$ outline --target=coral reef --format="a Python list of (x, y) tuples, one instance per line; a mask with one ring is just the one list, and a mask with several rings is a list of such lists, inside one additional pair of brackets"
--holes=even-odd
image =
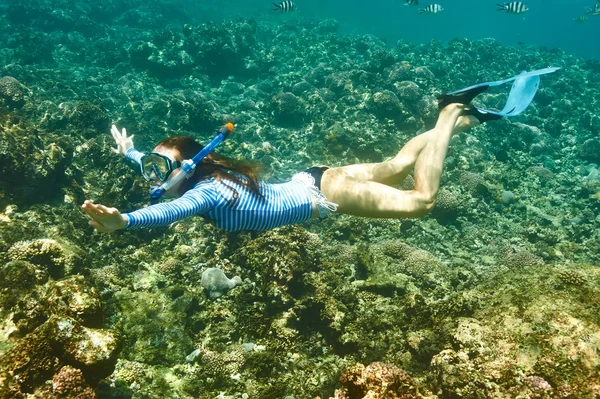
[(65, 249), (56, 240), (50, 239), (37, 239), (29, 241), (20, 241), (13, 244), (7, 251), (7, 258), (12, 261), (21, 260), (30, 262), (43, 267), (47, 273), (55, 279), (62, 278), (65, 274), (65, 269), (68, 264), (72, 263), (72, 259), (65, 253)]
[(7, 112), (4, 107), (0, 107), (0, 205), (5, 206), (11, 203), (30, 204), (42, 200), (54, 198), (61, 193), (61, 188), (66, 182), (66, 171), (72, 160), (73, 147), (70, 138), (53, 135), (44, 137), (26, 120), (13, 113)]
[[(600, 241), (599, 116), (597, 65), (557, 50), (525, 46), (507, 47), (494, 40), (456, 39), (419, 45), (401, 41), (391, 46), (371, 35), (339, 34), (341, 24), (333, 20), (315, 21), (296, 17), (262, 20), (242, 19), (203, 23), (190, 11), (199, 5), (187, 1), (184, 16), (177, 1), (23, 1), (0, 4), (6, 18), (0, 28), (4, 44), (0, 54), (0, 397), (78, 398), (287, 398), (467, 397), (590, 398), (599, 396), (600, 300)], [(405, 142), (435, 125), (438, 93), (551, 65), (563, 67), (560, 72), (546, 77), (532, 105), (520, 116), (484, 124), (452, 138), (434, 210), (424, 218), (400, 220), (359, 218), (341, 215), (265, 232), (225, 234), (196, 216), (167, 227), (125, 231), (110, 235), (94, 234), (79, 206), (86, 198), (127, 211), (147, 205), (147, 184), (136, 169), (115, 155), (108, 128), (112, 122), (135, 135), (137, 149), (148, 152), (165, 136), (185, 134), (205, 143), (225, 121), (235, 121), (236, 131), (218, 150), (225, 155), (265, 163), (265, 178), (277, 183), (310, 166), (378, 162), (394, 157)], [(491, 89), (474, 100), (481, 106), (501, 108), (507, 95)], [(205, 290), (204, 270), (220, 270), (225, 276), (239, 276)], [(413, 191), (416, 179), (409, 175), (399, 188)]]
[(395, 399), (424, 398), (417, 391), (415, 381), (407, 374), (402, 370), (391, 365), (379, 362), (375, 362), (365, 367), (361, 363), (351, 366), (342, 373), (340, 380), (343, 388), (335, 392), (333, 399), (355, 399), (370, 398), (375, 399), (384, 398)]
[[(2, 336), (0, 343), (0, 397), (25, 397), (30, 394), (42, 398), (63, 398), (67, 397), (96, 398), (95, 389), (101, 379), (111, 374), (120, 350), (120, 340), (117, 332), (103, 327), (103, 311), (99, 292), (81, 275), (64, 275), (72, 272), (82, 260), (73, 248), (48, 238), (14, 242), (6, 252), (6, 258), (0, 270), (0, 329)], [(35, 231), (39, 232), (40, 225), (35, 222)], [(5, 236), (6, 241), (15, 237)]]
[(432, 211), (432, 216), (439, 220), (441, 222), (446, 222), (455, 220), (461, 211), (461, 202), (459, 197), (455, 194), (447, 190), (440, 190), (437, 195), (435, 202), (435, 206)]
[(282, 92), (274, 96), (271, 101), (271, 105), (273, 108), (273, 115), (278, 122), (285, 126), (292, 126), (300, 124), (304, 121), (306, 113), (305, 108), (302, 101), (291, 92)]
[(530, 252), (524, 251), (520, 251), (518, 252), (511, 252), (502, 257), (500, 263), (510, 269), (520, 269), (537, 266), (540, 266), (544, 264), (543, 260), (538, 256)]
[(44, 382), (49, 378), (57, 381), (50, 390), (51, 395), (71, 397), (81, 394), (96, 397), (90, 387), (111, 373), (118, 351), (118, 341), (114, 335), (106, 331), (91, 329), (81, 326), (75, 319), (54, 316), (22, 339), (0, 358), (1, 382), (0, 393), (4, 397), (18, 397), (27, 393), (36, 392), (42, 397), (47, 390)]
[(0, 106), (12, 107), (19, 108), (25, 105), (25, 98), (28, 94), (29, 90), (22, 84), (16, 79), (10, 76), (5, 76), (0, 79)]

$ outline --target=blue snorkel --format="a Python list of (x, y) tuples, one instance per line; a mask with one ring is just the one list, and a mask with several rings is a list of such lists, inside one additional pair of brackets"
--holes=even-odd
[(233, 130), (235, 126), (231, 123), (228, 123), (222, 127), (214, 138), (199, 152), (191, 159), (182, 161), (181, 172), (173, 174), (164, 183), (153, 186), (149, 191), (150, 197), (152, 201), (158, 201), (164, 193), (184, 179), (191, 177), (195, 169), (196, 165), (200, 162), (211, 152), (226, 139)]

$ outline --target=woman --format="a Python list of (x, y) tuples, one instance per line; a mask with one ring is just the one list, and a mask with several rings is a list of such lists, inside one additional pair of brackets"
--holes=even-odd
[[(313, 167), (294, 176), (290, 182), (281, 184), (270, 184), (257, 181), (258, 170), (248, 163), (235, 161), (212, 153), (197, 166), (191, 179), (183, 179), (165, 193), (179, 197), (173, 201), (152, 206), (123, 215), (116, 209), (86, 201), (82, 206), (91, 218), (89, 224), (101, 232), (108, 232), (131, 227), (167, 225), (177, 220), (196, 214), (203, 215), (218, 227), (228, 231), (243, 230), (266, 230), (287, 224), (300, 223), (312, 218), (330, 216), (333, 212), (373, 218), (403, 218), (420, 217), (429, 213), (434, 206), (449, 142), (452, 136), (480, 123), (520, 114), (529, 106), (539, 87), (540, 75), (556, 72), (558, 66), (521, 73), (511, 78), (482, 83), (438, 96), (440, 113), (435, 128), (410, 140), (393, 159), (380, 163), (351, 165), (337, 168)], [(181, 174), (180, 162), (195, 155), (203, 147), (190, 138), (178, 137), (165, 140), (156, 147), (151, 157), (146, 157), (133, 149), (132, 137), (127, 137), (125, 129), (120, 133), (113, 125), (112, 133), (118, 147), (113, 150), (139, 163), (146, 159), (156, 172), (154, 176), (144, 173), (148, 180), (155, 179), (161, 184), (171, 175)], [(506, 104), (501, 111), (492, 111), (469, 105), (474, 97), (491, 87), (502, 85), (509, 82), (513, 82)], [(403, 191), (393, 187), (403, 181), (414, 166), (415, 189)]]
[[(185, 180), (168, 190), (165, 195), (178, 197), (170, 202), (157, 204), (129, 213), (121, 213), (116, 209), (87, 201), (81, 206), (91, 218), (89, 224), (99, 231), (109, 233), (123, 228), (163, 226), (183, 218), (197, 214), (204, 216), (216, 226), (227, 231), (246, 230), (266, 230), (288, 224), (301, 223), (311, 218), (326, 217), (335, 213), (377, 218), (410, 218), (425, 216), (434, 206), (449, 142), (452, 136), (486, 120), (499, 118), (479, 114), (476, 108), (465, 105), (482, 89), (457, 96), (440, 97), (440, 112), (435, 128), (410, 140), (393, 159), (380, 163), (351, 165), (335, 168), (315, 167), (294, 176), (290, 182), (281, 184), (259, 183), (257, 166), (211, 153), (197, 167), (192, 178)], [(154, 148), (153, 156), (164, 158), (169, 173), (179, 173), (180, 162), (195, 155), (202, 146), (189, 137), (178, 136), (164, 140)], [(125, 129), (121, 132), (113, 125), (112, 133), (118, 147), (112, 150), (140, 164), (144, 155), (133, 149), (133, 135), (128, 138)], [(406, 191), (392, 188), (404, 180), (414, 166), (415, 190)], [(169, 176), (145, 176), (160, 183)]]

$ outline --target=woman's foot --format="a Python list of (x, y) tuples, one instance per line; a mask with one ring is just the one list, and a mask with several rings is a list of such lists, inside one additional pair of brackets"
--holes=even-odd
[(450, 94), (442, 94), (437, 97), (438, 101), (438, 107), (440, 110), (449, 104), (453, 103), (457, 103), (467, 105), (473, 100), (473, 98), (485, 91), (490, 87), (487, 85), (481, 85), (462, 91), (458, 93)]
[(469, 115), (461, 115), (457, 120), (453, 129), (453, 135), (455, 135), (465, 131), (480, 124), (479, 120), (475, 116)]
[(502, 116), (497, 114), (491, 113), (481, 110), (474, 106), (470, 105), (465, 107), (463, 111), (462, 116), (469, 116), (473, 117), (477, 119), (479, 123), (484, 123), (488, 121), (494, 120), (498, 120), (502, 118)]

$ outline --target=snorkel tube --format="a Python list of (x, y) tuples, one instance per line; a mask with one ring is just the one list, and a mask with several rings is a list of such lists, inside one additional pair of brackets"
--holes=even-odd
[(149, 191), (150, 197), (152, 201), (158, 201), (165, 191), (166, 191), (174, 186), (184, 179), (191, 177), (195, 169), (196, 165), (200, 162), (211, 152), (227, 138), (234, 128), (233, 124), (229, 122), (222, 127), (214, 138), (199, 152), (191, 159), (185, 160), (182, 162), (181, 171), (168, 178), (164, 183), (153, 186)]

